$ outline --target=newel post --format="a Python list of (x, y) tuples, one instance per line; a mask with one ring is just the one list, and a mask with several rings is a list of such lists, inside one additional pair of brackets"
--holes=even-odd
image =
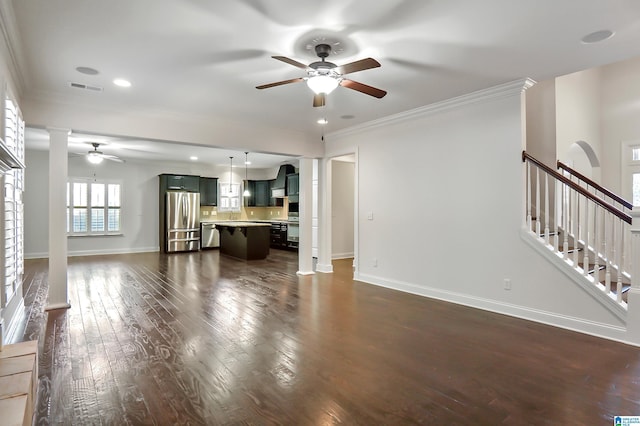
[(630, 231), (631, 245), (631, 287), (628, 294), (627, 331), (629, 342), (640, 346), (640, 206), (634, 206), (631, 215), (633, 219)]

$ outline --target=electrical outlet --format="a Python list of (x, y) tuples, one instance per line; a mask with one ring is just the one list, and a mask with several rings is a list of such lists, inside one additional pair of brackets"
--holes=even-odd
[(273, 215), (273, 211), (270, 211), (270, 215), (272, 216)]
[(211, 212), (211, 215), (216, 216), (217, 214), (217, 210), (216, 212), (215, 210)]
[(250, 211), (250, 215), (253, 216), (254, 212), (252, 211)]
[(504, 289), (507, 290), (511, 290), (512, 286), (511, 280), (509, 279), (504, 279)]

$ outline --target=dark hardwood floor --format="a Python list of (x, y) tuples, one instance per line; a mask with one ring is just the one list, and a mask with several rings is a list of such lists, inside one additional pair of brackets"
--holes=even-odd
[(296, 276), (297, 260), (294, 253), (273, 250), (266, 260), (245, 262), (222, 256), (215, 250), (167, 255), (156, 253), (83, 257), (69, 259), (69, 310), (43, 312), (47, 290), (47, 261), (27, 260), (25, 279), (26, 322), (23, 340), (39, 339), (39, 396), (35, 424), (87, 425), (266, 424), (307, 425), (350, 424), (374, 425), (393, 424), (460, 425), (534, 424), (611, 425), (614, 415), (640, 415), (640, 349), (534, 323), (352, 281), (350, 260), (335, 262), (335, 274)]

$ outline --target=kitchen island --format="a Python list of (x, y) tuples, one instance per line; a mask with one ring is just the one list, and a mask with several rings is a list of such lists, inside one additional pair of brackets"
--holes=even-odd
[(220, 253), (247, 260), (265, 259), (269, 253), (270, 239), (270, 223), (246, 222), (217, 222), (216, 227), (220, 232)]

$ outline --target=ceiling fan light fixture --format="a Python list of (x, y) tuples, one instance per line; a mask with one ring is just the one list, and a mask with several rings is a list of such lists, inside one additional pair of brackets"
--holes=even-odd
[(96, 152), (89, 152), (87, 155), (87, 159), (90, 163), (95, 164), (99, 164), (103, 161), (103, 157), (98, 154), (100, 153)]
[(307, 79), (307, 85), (314, 93), (319, 94), (323, 93), (326, 94), (330, 94), (339, 84), (339, 80), (334, 77), (326, 75), (315, 75)]

